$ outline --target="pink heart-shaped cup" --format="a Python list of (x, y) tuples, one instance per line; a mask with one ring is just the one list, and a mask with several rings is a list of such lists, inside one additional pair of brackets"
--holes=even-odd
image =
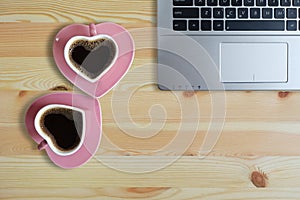
[[(38, 145), (38, 150), (46, 150), (49, 157), (55, 164), (63, 168), (74, 168), (82, 165), (88, 161), (93, 156), (97, 150), (100, 142), (102, 130), (101, 113), (99, 102), (93, 98), (85, 95), (69, 93), (55, 93), (46, 95), (39, 98), (33, 102), (26, 112), (25, 123), (27, 130), (30, 135)], [(53, 122), (53, 117), (48, 119), (48, 123), (57, 123), (53, 125), (54, 129), (48, 129), (45, 131), (44, 127), (46, 123), (40, 124), (41, 119), (45, 119), (44, 115), (50, 111), (55, 114), (59, 114), (58, 110), (71, 110), (75, 111), (81, 115), (80, 121), (82, 121), (80, 138), (76, 146), (70, 150), (66, 151), (57, 148), (57, 141), (52, 141), (56, 139), (49, 136), (48, 131), (60, 130), (60, 134), (65, 134), (65, 132), (69, 127), (63, 124), (59, 125), (58, 117)], [(66, 142), (63, 137), (60, 141)]]
[[(88, 25), (76, 24), (70, 25), (62, 29), (56, 36), (53, 45), (53, 53), (56, 64), (63, 75), (77, 87), (88, 94), (94, 97), (101, 97), (109, 91), (119, 82), (129, 69), (133, 61), (134, 55), (134, 42), (129, 32), (119, 25), (112, 23), (103, 23), (95, 25), (93, 24)], [(82, 63), (72, 64), (67, 53), (76, 40), (83, 40), (89, 42), (97, 42), (102, 39), (109, 40), (116, 48), (111, 59), (107, 65), (103, 66), (104, 70), (99, 70), (94, 77), (92, 74), (92, 78), (75, 65), (81, 66), (84, 68)]]

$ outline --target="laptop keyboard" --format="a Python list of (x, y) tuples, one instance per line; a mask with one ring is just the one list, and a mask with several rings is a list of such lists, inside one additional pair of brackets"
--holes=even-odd
[(300, 32), (300, 0), (173, 0), (173, 27), (174, 31), (209, 31), (217, 32), (244, 31), (275, 31)]

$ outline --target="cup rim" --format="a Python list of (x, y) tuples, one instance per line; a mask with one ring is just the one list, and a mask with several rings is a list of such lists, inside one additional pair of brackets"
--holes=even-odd
[[(34, 119), (34, 126), (38, 134), (45, 140), (52, 151), (58, 155), (63, 156), (69, 156), (75, 153), (82, 147), (84, 140), (86, 132), (85, 112), (82, 110), (76, 107), (66, 105), (56, 104), (50, 104), (41, 108), (37, 113)], [(74, 110), (80, 112), (82, 115), (82, 133), (80, 139), (80, 143), (74, 149), (67, 151), (62, 151), (57, 148), (52, 141), (48, 135), (41, 129), (40, 124), (40, 120), (45, 111), (46, 111), (53, 108), (57, 108), (57, 107), (61, 108), (65, 108)]]
[[(86, 80), (87, 80), (92, 83), (94, 83), (98, 81), (103, 75), (109, 71), (116, 62), (117, 59), (119, 55), (119, 49), (118, 45), (114, 39), (110, 36), (105, 34), (97, 34), (99, 35), (91, 36), (83, 36), (79, 35), (72, 37), (69, 39), (64, 47), (64, 58), (67, 64), (75, 73), (79, 75)], [(81, 39), (85, 39), (89, 41), (94, 40), (100, 39), (102, 38), (107, 39), (114, 43), (115, 48), (115, 54), (113, 59), (108, 67), (99, 75), (95, 78), (93, 79), (87, 76), (74, 66), (71, 61), (69, 57), (69, 48), (72, 44), (75, 41)]]

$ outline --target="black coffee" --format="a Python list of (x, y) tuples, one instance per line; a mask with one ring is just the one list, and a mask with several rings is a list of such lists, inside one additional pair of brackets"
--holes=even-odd
[(41, 119), (41, 127), (46, 134), (51, 138), (54, 144), (59, 150), (63, 151), (67, 151), (71, 150), (75, 148), (79, 145), (81, 138), (83, 130), (83, 120), (82, 115), (80, 112), (65, 108), (54, 108), (49, 110), (44, 113)]
[(101, 39), (97, 40), (91, 41), (82, 40), (78, 40), (74, 42), (71, 46), (69, 50), (69, 57), (73, 65), (83, 73), (90, 78), (93, 79), (97, 78), (101, 74), (110, 66), (114, 59), (116, 52), (116, 47), (113, 41), (109, 39)]

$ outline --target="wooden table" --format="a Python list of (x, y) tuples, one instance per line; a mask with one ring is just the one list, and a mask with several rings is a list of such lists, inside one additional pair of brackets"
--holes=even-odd
[[(156, 60), (155, 42), (156, 10), (156, 1), (148, 0), (55, 1), (39, 0), (30, 1), (20, 0), (0, 0), (0, 95), (1, 110), (0, 114), (1, 168), (0, 172), (1, 184), (0, 199), (7, 199), (73, 199), (77, 198), (88, 199), (211, 199), (300, 199), (300, 92), (226, 92), (226, 116), (220, 138), (210, 153), (205, 158), (198, 155), (211, 121), (212, 108), (218, 109), (212, 103), (212, 96), (217, 94), (206, 92), (160, 92), (155, 85), (156, 69), (153, 64)], [(38, 152), (36, 145), (26, 132), (24, 125), (24, 114), (26, 109), (34, 99), (44, 94), (61, 91), (78, 91), (58, 72), (52, 56), (52, 42), (55, 35), (62, 27), (74, 23), (98, 23), (105, 21), (111, 21), (122, 25), (132, 32), (137, 48), (136, 57), (129, 73), (114, 90), (99, 100), (103, 111), (103, 136), (97, 155), (81, 168), (70, 170), (64, 170), (57, 167), (49, 160), (45, 152)], [(222, 115), (213, 117), (218, 123), (222, 123)], [(175, 145), (171, 148), (164, 148), (170, 144)], [(195, 128), (195, 122), (199, 122), (199, 126)], [(179, 133), (180, 126), (185, 126)], [(192, 112), (186, 115), (187, 110)]]

